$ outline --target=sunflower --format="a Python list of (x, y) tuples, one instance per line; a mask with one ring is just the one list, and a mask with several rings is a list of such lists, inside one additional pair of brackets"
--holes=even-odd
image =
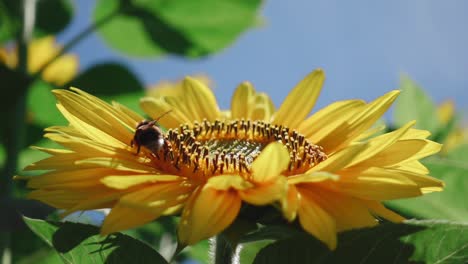
[[(341, 231), (376, 225), (381, 217), (396, 222), (403, 221), (402, 217), (384, 207), (381, 201), (416, 196), (429, 192), (442, 190), (443, 183), (426, 175), (428, 171), (418, 160), (439, 151), (440, 145), (426, 139), (428, 132), (411, 128), (414, 122), (390, 133), (373, 136), (378, 131), (372, 127), (396, 98), (398, 91), (393, 91), (369, 103), (357, 100), (335, 102), (307, 117), (319, 95), (324, 79), (323, 71), (315, 70), (296, 86), (277, 111), (267, 94), (256, 92), (250, 83), (244, 82), (235, 90), (230, 110), (220, 110), (212, 91), (199, 81), (187, 76), (177, 97), (161, 94), (142, 99), (141, 106), (150, 117), (157, 120), (167, 131), (141, 122), (143, 117), (116, 103), (110, 105), (78, 89), (54, 91), (58, 101), (58, 108), (70, 122), (69, 126), (48, 128), (45, 136), (63, 146), (63, 149), (41, 149), (52, 156), (28, 166), (25, 170), (48, 170), (43, 175), (27, 178), (29, 187), (35, 189), (28, 196), (64, 210), (64, 215), (80, 210), (112, 208), (101, 228), (102, 235), (142, 225), (164, 215), (181, 214), (178, 231), (179, 242), (183, 245), (190, 245), (220, 233), (236, 220), (244, 203), (256, 206), (273, 205), (290, 221), (298, 220), (303, 229), (315, 236), (332, 249), (336, 247), (336, 234)], [(144, 136), (135, 137), (136, 130)]]
[[(165, 93), (143, 99), (141, 105), (148, 115), (155, 118), (162, 112), (171, 111), (160, 123), (171, 130), (183, 125), (183, 129), (195, 131), (204, 130), (197, 139), (203, 142), (220, 141), (230, 145), (233, 139), (242, 141), (246, 149), (265, 150), (257, 158), (254, 152), (247, 153), (255, 161), (245, 178), (251, 177), (250, 170), (255, 174), (255, 166), (262, 163), (266, 175), (282, 175), (277, 179), (286, 178), (287, 190), (280, 200), (281, 208), (285, 218), (291, 221), (298, 219), (302, 227), (333, 249), (336, 245), (336, 232), (377, 225), (380, 218), (400, 223), (404, 218), (382, 206), (382, 201), (417, 196), (430, 192), (443, 190), (443, 182), (428, 176), (428, 171), (418, 160), (438, 152), (442, 146), (427, 139), (429, 132), (412, 128), (414, 121), (392, 132), (372, 137), (380, 130), (371, 126), (386, 112), (400, 92), (392, 91), (369, 103), (359, 100), (337, 101), (309, 116), (319, 95), (325, 78), (322, 70), (318, 69), (307, 76), (291, 91), (277, 111), (267, 94), (256, 92), (251, 83), (245, 82), (238, 86), (232, 98), (230, 111), (221, 111), (211, 90), (193, 78), (186, 78), (181, 95), (177, 99)], [(223, 219), (224, 210), (210, 204), (227, 194), (210, 194), (216, 185), (212, 183), (218, 176), (213, 174), (198, 192), (193, 194), (184, 209), (179, 236), (191, 242), (200, 238), (187, 233), (216, 226), (218, 222), (209, 219)], [(264, 147), (276, 141), (274, 149)], [(205, 199), (203, 192), (209, 192), (210, 200)], [(231, 186), (226, 192), (232, 192), (237, 187)], [(219, 230), (228, 226), (223, 222)]]
[[(29, 73), (33, 74), (38, 71), (60, 52), (60, 47), (56, 47), (55, 38), (51, 36), (47, 36), (39, 39), (32, 40), (28, 47), (28, 57), (27, 68)], [(41, 75), (43, 79), (51, 83), (58, 85), (63, 85), (75, 77), (78, 71), (78, 59), (75, 55), (67, 54), (62, 56), (48, 66)], [(13, 69), (17, 67), (18, 61), (17, 49), (15, 48), (11, 50), (4, 48), (0, 48), (0, 63), (4, 64), (8, 67)]]

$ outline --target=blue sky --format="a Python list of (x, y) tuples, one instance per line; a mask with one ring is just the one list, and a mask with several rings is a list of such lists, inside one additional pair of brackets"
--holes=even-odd
[[(318, 103), (319, 107), (340, 99), (359, 98), (369, 100), (398, 87), (400, 75), (405, 73), (426, 89), (437, 102), (447, 99), (453, 99), (460, 110), (468, 114), (468, 34), (466, 30), (468, 2), (463, 0), (437, 1), (426, 0), (362, 1), (311, 0), (279, 1), (265, 1), (262, 13), (266, 21), (265, 26), (253, 29), (240, 36), (236, 42), (221, 52), (204, 59), (188, 61), (182, 58), (172, 56), (156, 59), (133, 59), (109, 49), (98, 35), (92, 35), (71, 50), (79, 55), (82, 70), (92, 64), (105, 61), (118, 61), (126, 64), (147, 84), (153, 84), (161, 80), (176, 79), (186, 75), (204, 73), (210, 76), (216, 84), (215, 93), (222, 107), (228, 107), (231, 95), (237, 84), (245, 80), (251, 81), (258, 90), (268, 92), (278, 107), (291, 88), (309, 72), (318, 67), (323, 68), (328, 76)], [(59, 36), (59, 41), (63, 43), (90, 23), (94, 2), (90, 0), (75, 1), (75, 17), (69, 28)]]

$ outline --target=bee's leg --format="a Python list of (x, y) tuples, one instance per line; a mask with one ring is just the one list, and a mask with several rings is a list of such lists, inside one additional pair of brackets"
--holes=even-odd
[(132, 139), (130, 143), (130, 146), (133, 147), (134, 145), (134, 140)]
[(137, 149), (137, 153), (138, 155), (140, 151), (140, 147), (141, 147), (138, 143)]

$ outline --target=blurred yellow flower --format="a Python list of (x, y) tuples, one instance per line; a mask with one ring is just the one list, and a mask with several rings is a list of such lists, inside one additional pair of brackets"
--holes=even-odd
[[(146, 95), (154, 97), (168, 96), (175, 97), (183, 97), (181, 94), (183, 90), (183, 78), (175, 81), (170, 81), (164, 80), (150, 86), (146, 90)], [(210, 87), (214, 84), (208, 76), (200, 74), (201, 75), (195, 75), (191, 77), (206, 85), (204, 86)]]
[(414, 121), (393, 132), (373, 137), (372, 124), (381, 117), (398, 95), (398, 91), (393, 91), (369, 103), (358, 100), (338, 101), (307, 117), (320, 93), (324, 77), (322, 70), (315, 70), (294, 88), (277, 111), (267, 95), (256, 92), (250, 83), (242, 83), (233, 94), (230, 111), (221, 111), (211, 90), (199, 81), (189, 77), (185, 79), (176, 98), (171, 95), (145, 98), (140, 102), (142, 107), (154, 120), (166, 113), (158, 122), (168, 129), (164, 134), (160, 129), (140, 123), (142, 117), (118, 104), (110, 105), (78, 89), (55, 91), (59, 109), (70, 123), (69, 127), (48, 127), (46, 137), (62, 145), (66, 149), (41, 149), (52, 156), (28, 166), (25, 170), (49, 170), (45, 174), (27, 178), (29, 187), (35, 189), (28, 196), (65, 210), (65, 215), (80, 210), (112, 208), (101, 229), (102, 235), (142, 225), (163, 215), (181, 213), (178, 234), (181, 245), (192, 244), (220, 233), (236, 219), (243, 203), (254, 205), (275, 205), (290, 222), (297, 218), (304, 229), (325, 243), (332, 249), (336, 247), (336, 232), (350, 229), (377, 225), (380, 217), (397, 222), (404, 219), (383, 206), (381, 201), (416, 196), (442, 189), (444, 183), (427, 175), (429, 171), (417, 160), (440, 151), (440, 145), (426, 139), (429, 132), (412, 128)]
[[(442, 154), (447, 154), (451, 150), (464, 143), (467, 143), (468, 135), (468, 129), (460, 126), (455, 126), (451, 132), (447, 135), (443, 143), (443, 147), (441, 151)], [(449, 126), (451, 121), (455, 118), (455, 106), (453, 100), (446, 100), (439, 105), (437, 109), (437, 115), (441, 126), (445, 127)]]
[[(28, 71), (30, 74), (34, 74), (59, 53), (61, 48), (56, 45), (54, 37), (50, 36), (33, 40), (28, 47)], [(56, 60), (46, 68), (42, 74), (42, 79), (60, 86), (65, 84), (74, 78), (78, 71), (78, 65), (79, 65), (77, 56), (69, 54), (65, 54)], [(0, 48), (0, 62), (6, 65), (10, 68), (16, 68), (18, 63), (17, 51), (16, 48), (9, 50), (5, 48)]]

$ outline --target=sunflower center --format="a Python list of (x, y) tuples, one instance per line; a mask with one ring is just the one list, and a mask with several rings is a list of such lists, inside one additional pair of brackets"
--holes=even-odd
[(183, 175), (187, 173), (198, 175), (204, 178), (221, 174), (238, 174), (245, 175), (250, 172), (252, 162), (269, 143), (276, 141), (281, 142), (288, 149), (290, 156), (289, 168), (284, 174), (296, 174), (306, 171), (327, 158), (321, 147), (313, 144), (298, 132), (283, 126), (270, 124), (262, 121), (239, 120), (210, 122), (205, 120), (200, 123), (195, 122), (193, 126), (182, 125), (178, 128), (168, 130), (164, 136), (165, 140), (164, 147), (155, 155), (155, 165), (176, 174)]

